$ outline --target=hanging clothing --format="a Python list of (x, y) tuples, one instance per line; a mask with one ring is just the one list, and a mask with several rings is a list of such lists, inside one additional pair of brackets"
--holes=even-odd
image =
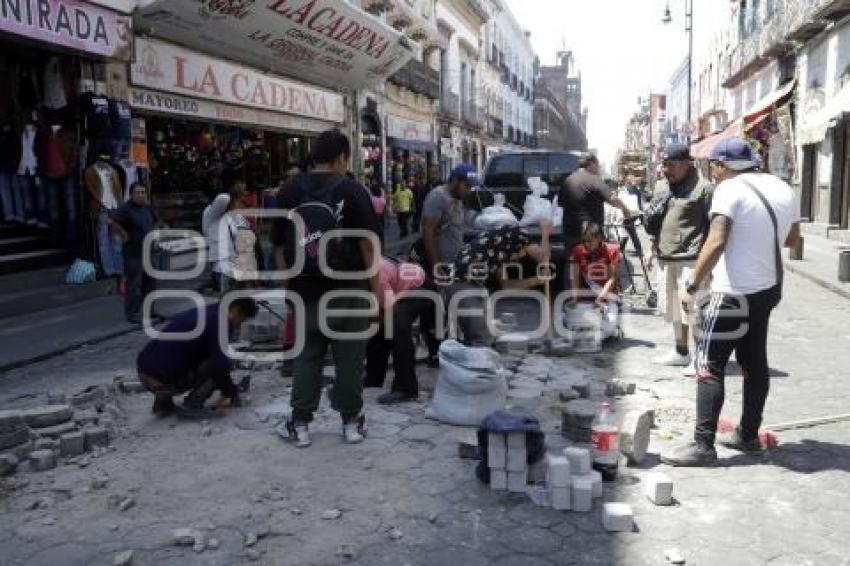
[(55, 131), (51, 128), (41, 135), (43, 143), (40, 154), (40, 158), (45, 176), (51, 179), (59, 179), (73, 173), (76, 168), (78, 159), (75, 135), (70, 131), (62, 129)]
[(132, 135), (131, 120), (131, 112), (129, 104), (126, 101), (109, 99), (109, 114), (111, 126), (111, 138), (118, 140), (130, 140)]
[(80, 101), (84, 120), (84, 129), (86, 137), (91, 138), (107, 138), (111, 136), (111, 121), (109, 107), (109, 99), (105, 96), (90, 92), (82, 94)]
[(130, 161), (125, 159), (119, 162), (116, 167), (124, 189), (124, 202), (129, 201), (130, 197), (130, 191), (132, 187), (139, 179), (138, 167)]
[(85, 186), (91, 197), (89, 208), (91, 215), (96, 217), (102, 208), (114, 210), (118, 207), (118, 203), (122, 197), (123, 189), (117, 171), (110, 165), (99, 162), (85, 169), (84, 178)]
[(27, 124), (22, 132), (20, 141), (21, 153), (18, 169), (18, 175), (25, 176), (33, 176), (37, 173), (38, 163), (35, 151), (35, 146), (37, 134), (37, 130), (35, 126), (31, 124)]
[(44, 98), (43, 105), (48, 108), (53, 109), (61, 109), (68, 105), (65, 90), (65, 81), (61, 62), (59, 57), (55, 56), (49, 59), (46, 64), (43, 72), (44, 92)]

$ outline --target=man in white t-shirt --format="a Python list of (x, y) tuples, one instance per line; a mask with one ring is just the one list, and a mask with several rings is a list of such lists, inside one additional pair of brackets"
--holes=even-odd
[(766, 349), (769, 317), (781, 298), (783, 274), (781, 247), (792, 247), (799, 237), (799, 203), (789, 185), (775, 176), (758, 172), (758, 161), (748, 143), (736, 136), (719, 142), (712, 151), (710, 161), (712, 175), (717, 183), (712, 202), (710, 231), (682, 300), (683, 307), (690, 308), (699, 285), (711, 274), (711, 297), (704, 309), (702, 332), (697, 354), (697, 414), (694, 441), (662, 456), (662, 461), (675, 466), (701, 466), (714, 464), (717, 458), (714, 446), (718, 422), (724, 399), (725, 367), (733, 351), (743, 371), (743, 409), (741, 419), (736, 430), (717, 439), (721, 445), (744, 452), (760, 450), (758, 433), (769, 388), (769, 368)]

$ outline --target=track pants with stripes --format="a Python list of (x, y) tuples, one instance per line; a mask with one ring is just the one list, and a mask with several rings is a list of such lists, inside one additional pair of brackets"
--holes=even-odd
[(704, 309), (701, 338), (698, 346), (696, 363), (697, 377), (697, 412), (695, 441), (704, 446), (714, 445), (717, 427), (725, 396), (725, 369), (733, 350), (743, 372), (743, 406), (739, 429), (741, 436), (748, 440), (757, 437), (769, 388), (769, 370), (766, 347), (770, 314), (781, 298), (781, 286), (747, 295), (737, 295), (714, 292)]

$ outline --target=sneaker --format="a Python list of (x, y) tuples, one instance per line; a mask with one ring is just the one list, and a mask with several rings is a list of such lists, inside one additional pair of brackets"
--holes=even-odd
[(715, 465), (717, 461), (717, 453), (713, 446), (709, 447), (705, 447), (700, 445), (695, 442), (692, 442), (674, 449), (670, 454), (662, 454), (660, 458), (663, 463), (676, 467), (702, 467)]
[(347, 423), (343, 423), (343, 435), (346, 443), (351, 444), (357, 444), (362, 442), (365, 440), (367, 429), (364, 415), (362, 415)]
[(675, 351), (666, 355), (653, 358), (652, 363), (656, 365), (675, 367), (686, 367), (691, 364), (691, 356), (688, 354), (682, 355)]
[(743, 452), (760, 452), (762, 448), (760, 441), (758, 437), (746, 441), (740, 434), (739, 429), (736, 428), (734, 431), (718, 435), (717, 442), (724, 447)]
[(696, 360), (686, 366), (682, 371), (683, 377), (696, 377), (697, 373), (696, 366)]
[(308, 426), (307, 423), (301, 422), (296, 422), (292, 420), (287, 420), (285, 424), (286, 431), (289, 439), (294, 441), (296, 447), (301, 448), (305, 448), (311, 446), (312, 442), (309, 436)]
[(396, 391), (391, 391), (380, 395), (377, 399), (377, 403), (384, 405), (390, 405), (407, 402), (418, 401), (418, 395), (408, 395), (404, 393)]

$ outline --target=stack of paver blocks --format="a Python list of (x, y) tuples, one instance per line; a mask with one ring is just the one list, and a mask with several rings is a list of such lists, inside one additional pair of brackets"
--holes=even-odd
[(488, 466), (490, 470), (490, 485), (493, 490), (507, 490), (512, 492), (525, 493), (528, 477), (527, 453), (525, 432), (497, 433), (491, 431), (488, 435)]
[(549, 492), (549, 500), (553, 508), (557, 510), (570, 510), (580, 512), (589, 512), (592, 508), (592, 499), (602, 496), (602, 478), (600, 473), (590, 469), (590, 453), (587, 449), (571, 447), (564, 450), (562, 454), (547, 455), (546, 466), (546, 482)]

